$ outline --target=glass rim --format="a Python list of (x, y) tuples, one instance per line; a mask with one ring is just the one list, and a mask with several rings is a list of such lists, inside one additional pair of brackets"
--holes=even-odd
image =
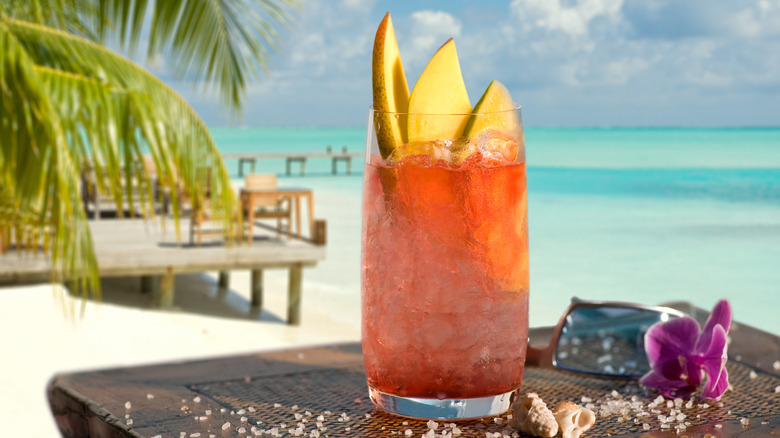
[(514, 103), (514, 108), (499, 111), (495, 111), (480, 113), (468, 112), (470, 113), (413, 113), (405, 112), (387, 111), (374, 109), (373, 105), (369, 105), (369, 111), (377, 113), (405, 116), (413, 115), (420, 116), (469, 116), (474, 115), (481, 116), (506, 113), (512, 112), (516, 112), (522, 109), (522, 105)]

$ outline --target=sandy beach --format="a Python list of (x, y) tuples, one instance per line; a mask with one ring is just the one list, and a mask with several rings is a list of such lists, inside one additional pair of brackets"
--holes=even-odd
[[(152, 308), (149, 296), (140, 295), (138, 277), (103, 279), (103, 301), (84, 301), (70, 297), (60, 285), (44, 284), (0, 288), (0, 349), (4, 356), (0, 385), (4, 391), (0, 399), (0, 417), (8, 435), (34, 438), (59, 436), (46, 399), (46, 384), (56, 373), (127, 366), (246, 353), (297, 346), (360, 340), (359, 305), (354, 288), (359, 287), (359, 198), (318, 189), (315, 198), (315, 216), (328, 220), (328, 257), (316, 267), (304, 270), (301, 326), (295, 327), (286, 325), (287, 270), (266, 270), (264, 276), (264, 309), (261, 315), (250, 315), (250, 271), (231, 272), (229, 291), (219, 292), (216, 272), (176, 275), (176, 300), (173, 308), (164, 310)], [(315, 186), (313, 178), (307, 184)]]

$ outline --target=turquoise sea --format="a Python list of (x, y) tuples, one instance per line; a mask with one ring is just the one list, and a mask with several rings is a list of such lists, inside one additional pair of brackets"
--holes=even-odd
[[(612, 299), (652, 304), (683, 299), (710, 309), (720, 297), (730, 299), (736, 319), (780, 335), (780, 128), (586, 128), (580, 129), (526, 128), (531, 266), (531, 325), (553, 325), (573, 295), (585, 299)], [(328, 259), (305, 274), (306, 290), (304, 298), (332, 308), (332, 312), (355, 324), (359, 314), (361, 159), (353, 162), (353, 176), (347, 176), (341, 163), (338, 176), (331, 176), (331, 160), (311, 159), (307, 164), (305, 177), (286, 176), (284, 159), (259, 161), (257, 171), (278, 173), (282, 185), (308, 186), (315, 190), (315, 216), (328, 220)], [(326, 146), (357, 152), (364, 150), (365, 128), (216, 129), (211, 130), (222, 153), (244, 152), (325, 151)], [(235, 160), (225, 162), (240, 185)]]

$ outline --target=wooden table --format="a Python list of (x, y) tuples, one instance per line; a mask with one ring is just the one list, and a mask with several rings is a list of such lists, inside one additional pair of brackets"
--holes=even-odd
[[(396, 417), (374, 409), (368, 398), (359, 343), (293, 349), (205, 360), (68, 374), (55, 376), (49, 384), (48, 395), (53, 414), (64, 437), (234, 437), (269, 436), (275, 430), (279, 436), (290, 436), (295, 429), (303, 429), (306, 437), (316, 430), (321, 436), (342, 437), (405, 436), (407, 429), (417, 438), (428, 430), (427, 422)], [(679, 435), (675, 434), (676, 419), (669, 428), (663, 428), (656, 413), (644, 417), (631, 412), (624, 421), (620, 414), (600, 417), (586, 437), (609, 436), (655, 437), (664, 436), (763, 437), (780, 433), (780, 370), (773, 365), (780, 357), (780, 337), (740, 324), (734, 324), (731, 329), (728, 367), (733, 390), (725, 393), (721, 404), (696, 400), (692, 408), (680, 408), (691, 424)], [(634, 397), (646, 407), (657, 396), (641, 389), (636, 382), (592, 378), (559, 371), (529, 367), (525, 370), (522, 392), (536, 391), (551, 405), (566, 399), (581, 403), (581, 397), (588, 396), (597, 404)], [(506, 416), (458, 423), (462, 437), (485, 437), (487, 432), (503, 432), (507, 421)], [(530, 331), (532, 343), (545, 342), (550, 333), (550, 327)], [(664, 404), (658, 408), (663, 416), (669, 415), (671, 409)], [(707, 314), (694, 309), (697, 319), (704, 319)], [(450, 427), (439, 421), (438, 434)], [(257, 436), (252, 429), (265, 432)]]
[(305, 198), (307, 203), (309, 228), (309, 233), (310, 239), (313, 235), (314, 224), (313, 203), (313, 193), (311, 189), (294, 187), (280, 187), (275, 190), (257, 189), (242, 188), (240, 192), (241, 201), (245, 209), (248, 210), (248, 220), (249, 224), (248, 239), (251, 243), (253, 236), (253, 230), (255, 210), (260, 201), (270, 199), (277, 201), (285, 199), (290, 199), (292, 203), (292, 212), (295, 222), (295, 234), (297, 238), (301, 238), (301, 204), (301, 198)]

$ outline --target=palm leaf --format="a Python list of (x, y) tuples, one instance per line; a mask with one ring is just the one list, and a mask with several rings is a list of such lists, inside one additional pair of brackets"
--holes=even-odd
[(40, 223), (49, 222), (52, 228), (51, 249), (55, 277), (88, 278), (87, 290), (98, 291), (96, 261), (79, 189), (80, 178), (90, 162), (108, 177), (103, 189), (110, 191), (119, 206), (126, 199), (134, 178), (138, 178), (148, 194), (149, 181), (144, 172), (135, 170), (143, 152), (150, 151), (162, 180), (172, 186), (180, 180), (192, 199), (200, 199), (206, 189), (197, 177), (199, 166), (212, 167), (213, 214), (223, 218), (228, 234), (236, 231), (229, 218), (235, 215), (237, 206), (228, 175), (215, 144), (204, 124), (184, 101), (162, 82), (130, 61), (93, 42), (41, 25), (0, 17), (0, 91), (3, 95), (0, 116), (0, 163), (2, 167), (2, 185), (6, 187), (13, 202), (38, 212)]
[(105, 36), (113, 31), (103, 23), (119, 23), (118, 29), (112, 29), (123, 45), (133, 53), (141, 37), (146, 15), (152, 10), (147, 55), (150, 59), (158, 54), (164, 54), (177, 77), (210, 84), (217, 90), (227, 106), (240, 112), (247, 83), (257, 77), (260, 71), (269, 69), (266, 63), (270, 50), (277, 50), (282, 38), (269, 21), (288, 27), (294, 22), (292, 12), (300, 7), (300, 0), (168, 0), (162, 1), (129, 0), (122, 2), (101, 2), (98, 35)]

